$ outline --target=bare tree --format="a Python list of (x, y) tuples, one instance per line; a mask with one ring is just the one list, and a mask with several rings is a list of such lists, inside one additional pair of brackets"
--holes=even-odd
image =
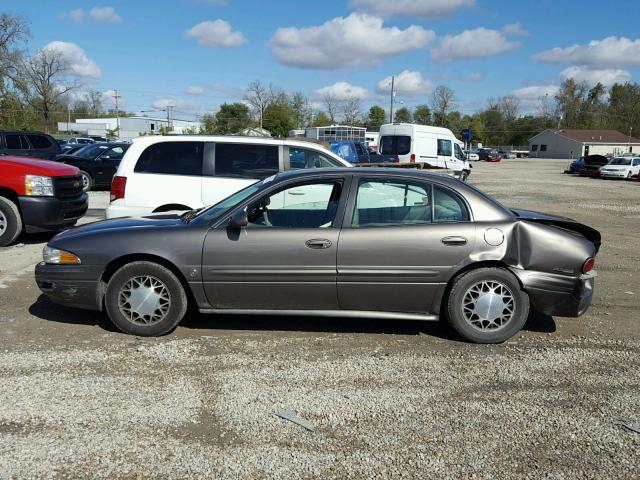
[(349, 125), (355, 125), (360, 123), (361, 115), (361, 102), (360, 98), (356, 97), (349, 97), (344, 101), (342, 107), (344, 124)]
[(441, 126), (446, 124), (446, 116), (452, 109), (454, 105), (455, 99), (454, 91), (448, 87), (441, 85), (434, 90), (432, 97), (432, 108), (434, 115), (434, 120), (436, 124)]
[(59, 50), (49, 48), (39, 50), (36, 54), (22, 64), (22, 74), (27, 95), (31, 104), (42, 114), (46, 129), (48, 129), (50, 117), (54, 106), (66, 94), (80, 86), (76, 81), (69, 78), (69, 65)]
[(101, 114), (103, 105), (103, 92), (96, 90), (90, 90), (86, 95), (86, 100), (89, 112), (93, 115)]
[(274, 92), (274, 88), (271, 84), (269, 87), (264, 86), (258, 79), (248, 85), (244, 96), (244, 100), (249, 103), (254, 113), (258, 119), (260, 127), (261, 129), (263, 126), (263, 119), (264, 113), (269, 104), (273, 101)]
[(499, 102), (499, 108), (505, 120), (509, 122), (514, 121), (518, 117), (520, 110), (520, 100), (513, 95), (508, 95), (501, 98)]
[(0, 89), (6, 86), (4, 80), (5, 77), (9, 77), (12, 81), (16, 79), (17, 67), (20, 63), (22, 56), (22, 51), (17, 47), (23, 42), (27, 40), (30, 36), (30, 29), (28, 23), (23, 17), (15, 16), (5, 13), (0, 13)]
[(336, 96), (329, 92), (322, 93), (322, 100), (324, 103), (326, 108), (326, 112), (332, 124), (336, 124), (336, 119), (340, 109), (341, 103)]

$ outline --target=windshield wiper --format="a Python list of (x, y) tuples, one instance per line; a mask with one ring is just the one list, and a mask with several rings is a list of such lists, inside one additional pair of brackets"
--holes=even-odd
[(200, 209), (196, 209), (190, 210), (184, 213), (180, 216), (181, 219), (184, 223), (188, 223), (195, 218), (202, 208), (198, 208)]

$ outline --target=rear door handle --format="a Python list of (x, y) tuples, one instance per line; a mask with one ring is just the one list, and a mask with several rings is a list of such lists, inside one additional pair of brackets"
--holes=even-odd
[(461, 246), (466, 245), (467, 241), (468, 240), (464, 237), (460, 236), (452, 236), (448, 237), (445, 237), (441, 239), (442, 243), (449, 246)]
[(306, 247), (313, 249), (324, 249), (329, 248), (332, 244), (331, 240), (325, 239), (311, 239), (305, 242)]

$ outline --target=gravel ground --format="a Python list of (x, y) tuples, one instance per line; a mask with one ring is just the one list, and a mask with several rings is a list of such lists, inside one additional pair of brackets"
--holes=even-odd
[[(496, 164), (474, 163), (472, 182), (509, 205), (571, 216), (602, 231), (605, 245), (598, 259), (599, 278), (593, 307), (581, 319), (551, 318), (533, 315), (522, 332), (504, 345), (482, 346), (463, 343), (440, 323), (234, 316), (191, 316), (172, 335), (147, 340), (116, 333), (102, 315), (55, 306), (39, 295), (31, 269), (17, 268), (28, 260), (34, 264), (46, 237), (24, 237), (24, 246), (0, 250), (0, 344), (0, 478), (479, 478), (638, 478), (640, 435), (622, 424), (640, 425), (640, 335), (637, 297), (640, 293), (640, 270), (637, 253), (640, 184), (575, 178), (560, 174), (566, 162), (513, 160)], [(291, 411), (315, 425), (311, 432), (274, 414), (281, 410)], [(93, 214), (99, 218), (104, 192), (92, 193)]]

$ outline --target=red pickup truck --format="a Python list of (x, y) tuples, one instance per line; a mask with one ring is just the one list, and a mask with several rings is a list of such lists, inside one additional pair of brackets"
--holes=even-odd
[(23, 230), (27, 232), (53, 231), (71, 227), (86, 213), (88, 206), (88, 196), (83, 191), (81, 177), (77, 168), (55, 162), (25, 157), (0, 156), (0, 246), (10, 245), (20, 234)]

